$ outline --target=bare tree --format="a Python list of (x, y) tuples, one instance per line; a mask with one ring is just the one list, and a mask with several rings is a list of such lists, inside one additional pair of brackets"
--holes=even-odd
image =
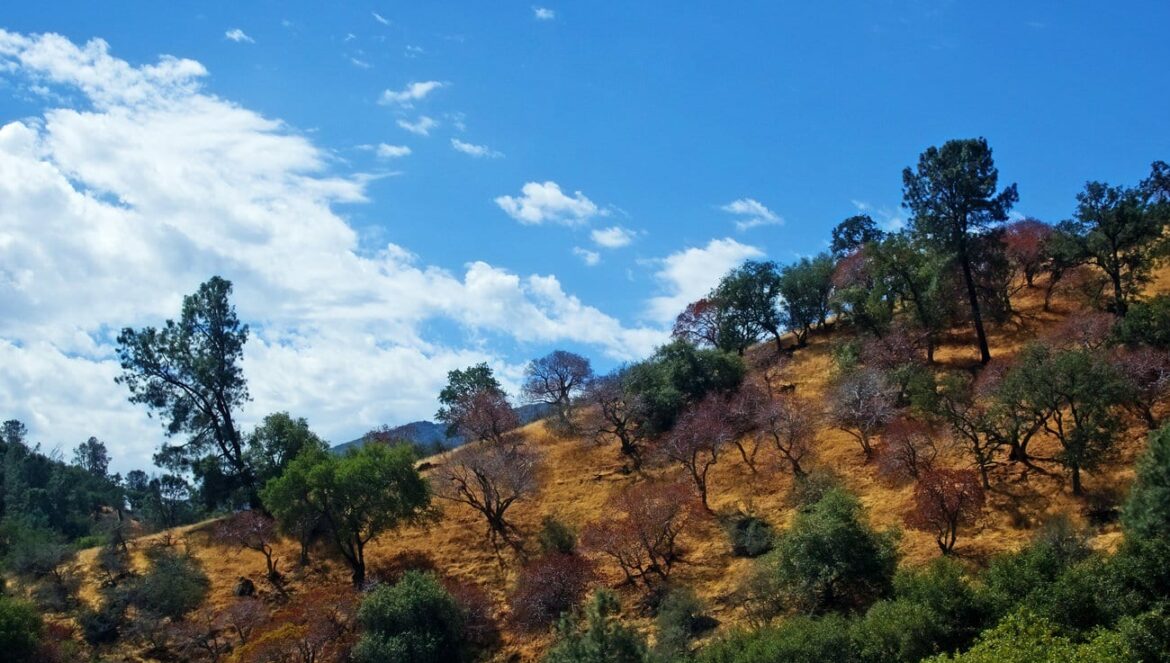
[(972, 470), (937, 469), (924, 473), (915, 486), (913, 511), (906, 516), (906, 524), (912, 528), (933, 533), (940, 550), (947, 555), (953, 550), (960, 527), (974, 524), (981, 515), (986, 496), (976, 472)]
[(518, 416), (502, 391), (481, 390), (470, 398), (457, 425), (457, 430), (468, 439), (501, 445), (507, 442), (509, 434), (519, 426)]
[(525, 382), (522, 387), (522, 393), (527, 401), (535, 403), (546, 403), (555, 409), (558, 428), (567, 432), (573, 430), (573, 401), (593, 376), (593, 372), (589, 360), (581, 355), (557, 349), (546, 356), (530, 362), (526, 370)]
[(266, 578), (277, 587), (281, 587), (281, 575), (278, 569), (278, 563), (273, 546), (280, 538), (275, 521), (256, 511), (245, 511), (223, 519), (216, 528), (215, 537), (218, 541), (258, 552), (264, 556), (266, 564)]
[(727, 424), (730, 428), (730, 438), (739, 452), (742, 459), (753, 475), (757, 473), (757, 457), (763, 442), (760, 436), (753, 434), (759, 425), (759, 413), (768, 406), (770, 399), (764, 391), (751, 383), (745, 383), (732, 395), (726, 399), (724, 409)]
[(709, 298), (702, 298), (687, 305), (683, 312), (678, 315), (672, 328), (672, 336), (686, 341), (700, 347), (719, 347), (721, 328), (723, 322), (720, 307), (717, 302)]
[(793, 476), (798, 479), (807, 476), (807, 472), (801, 464), (811, 453), (818, 423), (818, 416), (811, 403), (805, 399), (791, 394), (782, 394), (766, 403), (756, 413), (757, 438), (767, 439), (790, 466)]
[(895, 412), (894, 400), (884, 375), (875, 369), (864, 368), (847, 373), (838, 380), (830, 394), (830, 415), (835, 425), (857, 439), (867, 459), (873, 456), (872, 436), (882, 429), (893, 417)]
[(726, 443), (733, 439), (734, 433), (727, 418), (723, 401), (716, 393), (708, 396), (680, 416), (674, 427), (666, 436), (659, 449), (662, 456), (669, 461), (682, 465), (691, 476), (703, 507), (709, 512), (707, 475)]
[(936, 442), (936, 433), (930, 425), (918, 420), (906, 418), (900, 418), (893, 421), (886, 429), (882, 437), (882, 443), (877, 452), (878, 472), (883, 476), (896, 482), (916, 480), (932, 469), (939, 452), (939, 448)]
[(589, 524), (582, 532), (581, 545), (587, 551), (606, 556), (614, 560), (622, 571), (628, 583), (633, 584), (639, 580), (650, 587), (652, 575), (665, 581), (680, 554), (676, 539), (698, 510), (692, 493), (684, 484), (643, 482), (632, 486), (614, 495), (608, 502), (609, 517)]
[(585, 412), (584, 433), (600, 444), (618, 442), (620, 446), (620, 453), (631, 461), (635, 469), (640, 468), (642, 461), (642, 452), (641, 447), (644, 440), (634, 404), (623, 386), (624, 370), (620, 370), (591, 381), (586, 390), (586, 399), (591, 408)]
[(1155, 413), (1156, 406), (1170, 394), (1170, 353), (1147, 346), (1134, 348), (1120, 348), (1111, 356), (1111, 362), (1128, 384), (1130, 393), (1125, 406), (1146, 424), (1150, 431), (1157, 429), (1161, 421)]
[(510, 546), (519, 554), (523, 554), (519, 541), (519, 531), (507, 518), (507, 512), (514, 503), (532, 496), (538, 489), (538, 457), (527, 448), (498, 445), (477, 445), (459, 450), (437, 471), (433, 481), (436, 497), (468, 505), (484, 516), (488, 527), (487, 535), (498, 557), (501, 542)]

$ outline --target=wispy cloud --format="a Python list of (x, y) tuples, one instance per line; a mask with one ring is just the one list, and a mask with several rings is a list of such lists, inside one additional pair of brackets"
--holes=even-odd
[(462, 141), (452, 137), (451, 142), (452, 148), (457, 151), (471, 156), (477, 158), (500, 158), (504, 156), (501, 152), (492, 149), (484, 145), (478, 145)]
[(398, 126), (414, 134), (424, 136), (429, 136), (431, 130), (437, 127), (439, 122), (430, 117), (425, 115), (420, 117), (414, 123), (404, 119), (400, 119), (396, 122)]
[(410, 147), (381, 143), (376, 146), (375, 151), (376, 155), (380, 158), (386, 159), (399, 158), (410, 155), (412, 151)]
[(254, 39), (248, 35), (240, 28), (234, 28), (225, 32), (225, 38), (236, 43), (255, 43)]
[(349, 57), (350, 62), (355, 66), (362, 69), (368, 69), (372, 66), (369, 62), (353, 57)]
[(379, 23), (383, 25), (390, 25), (391, 22), (378, 13), (376, 12), (371, 12), (373, 18)]
[(735, 223), (737, 229), (742, 232), (756, 227), (770, 225), (779, 225), (783, 223), (783, 219), (754, 198), (741, 198), (724, 205), (720, 209), (738, 217)]
[(595, 216), (605, 216), (609, 212), (601, 209), (580, 191), (574, 192), (573, 196), (566, 195), (555, 181), (547, 181), (542, 183), (530, 182), (523, 184), (520, 197), (502, 196), (495, 198), (496, 204), (515, 220), (527, 225), (539, 225), (546, 222), (568, 225), (580, 224)]
[(636, 234), (631, 230), (618, 226), (613, 226), (613, 227), (601, 229), (594, 229), (591, 233), (591, 239), (600, 246), (608, 248), (619, 248), (629, 245), (633, 240)]
[(556, 15), (555, 11), (546, 7), (533, 6), (532, 8), (535, 19), (543, 21), (550, 21), (555, 19)]
[(585, 265), (592, 267), (598, 265), (600, 262), (601, 257), (598, 252), (582, 248), (583, 247), (575, 247), (571, 250), (573, 254), (581, 258)]
[(439, 81), (432, 81), (412, 82), (399, 91), (385, 89), (378, 102), (384, 105), (397, 105), (408, 108), (416, 101), (422, 100), (433, 91), (447, 86), (447, 84)]

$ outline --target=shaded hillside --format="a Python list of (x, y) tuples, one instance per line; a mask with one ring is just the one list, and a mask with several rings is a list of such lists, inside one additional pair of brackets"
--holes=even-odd
[[(428, 455), (433, 452), (456, 448), (464, 444), (465, 440), (459, 435), (447, 436), (445, 425), (429, 421), (416, 421), (383, 431), (378, 432), (389, 439), (408, 442)], [(516, 415), (523, 426), (547, 416), (551, 407), (542, 403), (534, 403), (515, 408)], [(351, 448), (360, 448), (365, 442), (365, 437), (334, 445), (331, 449), (334, 453), (343, 453)]]

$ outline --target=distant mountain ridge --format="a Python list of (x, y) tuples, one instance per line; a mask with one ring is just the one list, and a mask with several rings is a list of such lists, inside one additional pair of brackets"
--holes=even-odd
[[(401, 425), (386, 432), (389, 438), (408, 442), (422, 449), (428, 454), (442, 449), (450, 449), (463, 445), (466, 440), (461, 436), (446, 437), (446, 425), (424, 420), (420, 420)], [(551, 406), (544, 403), (535, 403), (514, 408), (521, 425), (544, 418), (551, 412)], [(360, 448), (365, 442), (364, 436), (357, 439), (335, 445), (330, 449), (334, 453), (343, 453), (350, 448)]]

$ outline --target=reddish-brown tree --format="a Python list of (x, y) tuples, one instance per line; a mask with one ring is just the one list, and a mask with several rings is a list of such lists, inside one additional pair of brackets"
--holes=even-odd
[(1049, 331), (1043, 335), (1044, 342), (1052, 347), (1089, 350), (1094, 352), (1104, 349), (1111, 339), (1112, 331), (1117, 319), (1113, 314), (1097, 311), (1084, 311), (1070, 315)]
[(249, 510), (235, 514), (221, 520), (214, 531), (214, 538), (221, 542), (259, 552), (264, 556), (266, 564), (266, 578), (275, 585), (279, 587), (281, 583), (281, 575), (277, 568), (278, 561), (274, 554), (273, 544), (281, 539), (275, 521), (256, 511)]
[(659, 452), (666, 460), (682, 465), (687, 471), (693, 481), (703, 507), (709, 512), (707, 477), (709, 470), (716, 462), (724, 446), (736, 436), (728, 418), (724, 399), (716, 394), (711, 394), (683, 413), (660, 445)]
[(458, 432), (467, 439), (501, 445), (508, 441), (508, 434), (519, 426), (518, 416), (503, 392), (485, 389), (479, 391), (470, 397), (456, 426)]
[(672, 566), (679, 558), (677, 538), (698, 510), (692, 492), (684, 485), (677, 483), (659, 483), (643, 482), (632, 486), (616, 494), (608, 502), (608, 516), (603, 520), (593, 522), (584, 528), (581, 535), (581, 546), (583, 550), (610, 558), (615, 561), (625, 576), (627, 582), (632, 584), (640, 580), (648, 586), (652, 583), (651, 576), (664, 580), (668, 578)]
[(497, 554), (501, 542), (511, 546), (522, 556), (523, 551), (519, 543), (519, 530), (508, 520), (507, 512), (515, 502), (532, 496), (538, 488), (538, 459), (535, 453), (523, 447), (495, 444), (466, 447), (455, 452), (436, 472), (432, 483), (437, 497), (468, 505), (483, 515), (488, 525), (487, 536)]
[(757, 457), (763, 441), (761, 437), (752, 433), (757, 429), (759, 412), (767, 407), (770, 399), (764, 391), (752, 383), (743, 383), (737, 391), (725, 400), (725, 416), (731, 439), (752, 474), (757, 474)]
[(1159, 403), (1170, 395), (1170, 353), (1147, 346), (1134, 348), (1119, 348), (1111, 355), (1111, 363), (1125, 379), (1129, 387), (1129, 397), (1126, 403), (1127, 408), (1145, 423), (1150, 430), (1156, 430), (1161, 422), (1155, 411)]
[(549, 553), (526, 564), (520, 572), (515, 586), (508, 598), (512, 619), (516, 625), (527, 630), (546, 629), (564, 613), (573, 609), (581, 602), (594, 576), (592, 564), (581, 555), (569, 553)]
[(960, 528), (974, 524), (980, 517), (985, 500), (985, 494), (977, 472), (963, 469), (936, 469), (923, 474), (915, 486), (913, 510), (906, 516), (905, 522), (909, 527), (934, 534), (940, 550), (948, 555), (954, 548)]
[(1034, 287), (1034, 279), (1043, 270), (1048, 254), (1048, 243), (1053, 234), (1053, 227), (1034, 218), (1024, 218), (1008, 224), (1003, 227), (1002, 239), (1006, 255), (1014, 270), (1023, 277), (1028, 288)]
[(463, 616), (462, 631), (468, 642), (479, 647), (489, 647), (499, 636), (499, 626), (495, 617), (494, 603), (489, 595), (477, 584), (451, 578), (442, 578), (441, 583), (458, 605)]
[(781, 394), (765, 403), (755, 412), (756, 438), (769, 441), (788, 464), (794, 477), (799, 479), (808, 475), (802, 464), (812, 453), (818, 421), (817, 412), (810, 402), (800, 397), (790, 394)]
[(274, 614), (266, 629), (256, 629), (248, 642), (235, 651), (233, 660), (243, 663), (268, 663), (274, 661), (293, 663), (318, 663), (347, 660), (356, 637), (354, 622), (358, 602), (356, 594), (346, 586), (314, 587), (312, 600), (290, 602)]
[(881, 446), (877, 450), (877, 466), (879, 475), (896, 483), (919, 479), (923, 474), (932, 470), (939, 452), (936, 432), (929, 424), (915, 419), (899, 418), (890, 423), (883, 433)]
[(591, 381), (586, 390), (586, 401), (591, 407), (585, 411), (583, 426), (585, 433), (598, 444), (607, 444), (617, 440), (620, 446), (620, 453), (631, 461), (635, 469), (641, 467), (643, 437), (634, 405), (624, 388), (623, 381), (624, 372), (620, 370)]
[(884, 375), (876, 369), (863, 368), (846, 373), (837, 380), (829, 395), (830, 416), (834, 424), (857, 439), (867, 459), (873, 456), (871, 438), (893, 419), (895, 412), (894, 398)]

